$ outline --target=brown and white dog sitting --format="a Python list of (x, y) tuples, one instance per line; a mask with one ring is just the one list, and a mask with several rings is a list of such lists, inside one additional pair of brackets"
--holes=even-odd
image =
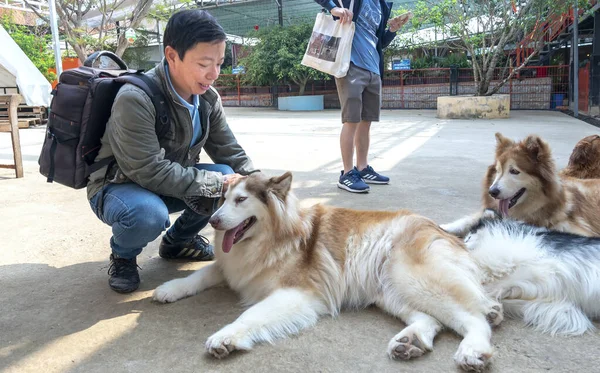
[(432, 349), (434, 338), (444, 325), (464, 337), (454, 357), (457, 364), (464, 369), (480, 371), (486, 366), (493, 352), (490, 324), (497, 325), (503, 318), (501, 305), (487, 296), (481, 284), (481, 274), (461, 240), (439, 228), (433, 221), (407, 211), (360, 211), (317, 204), (307, 208), (302, 208), (291, 190), (292, 175), (288, 172), (281, 176), (270, 178), (261, 173), (252, 174), (229, 188), (210, 221), (215, 231), (215, 262), (204, 267), (188, 277), (167, 282), (156, 289), (152, 297), (158, 302), (174, 302), (223, 283), (238, 293), (249, 308), (236, 320), (207, 339), (206, 349), (213, 357), (224, 358), (235, 350), (250, 350), (256, 343), (267, 342), (293, 334), (313, 325), (324, 315), (336, 316), (342, 309), (360, 309), (373, 304), (404, 321), (408, 325), (389, 341), (387, 352), (391, 358), (404, 360), (420, 356)]
[(560, 172), (560, 175), (564, 177), (571, 177), (583, 179), (600, 179), (600, 135), (592, 135), (584, 138), (578, 142), (574, 148), (569, 160), (567, 167)]
[(537, 136), (532, 135), (518, 142), (508, 139), (497, 132), (496, 136), (497, 142), (494, 165), (489, 166), (483, 181), (483, 205), (481, 211), (475, 214), (441, 226), (447, 231), (462, 237), (468, 232), (469, 227), (475, 225), (485, 209), (494, 209), (504, 216), (538, 226), (585, 236), (600, 236), (600, 179), (580, 179), (558, 176), (549, 145)]

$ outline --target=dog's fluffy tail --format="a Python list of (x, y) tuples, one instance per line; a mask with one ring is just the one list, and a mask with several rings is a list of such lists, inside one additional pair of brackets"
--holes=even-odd
[(515, 300), (503, 299), (505, 313), (511, 315), (509, 316), (522, 318), (526, 324), (541, 332), (552, 335), (571, 336), (581, 335), (587, 332), (592, 332), (596, 328), (583, 311), (571, 303), (567, 302), (552, 302)]

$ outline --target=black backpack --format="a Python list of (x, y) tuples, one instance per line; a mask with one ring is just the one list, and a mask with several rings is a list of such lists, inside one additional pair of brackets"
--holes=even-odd
[[(89, 56), (81, 67), (64, 71), (60, 76), (58, 85), (52, 92), (53, 96), (48, 121), (46, 135), (39, 160), (40, 173), (47, 177), (48, 182), (55, 182), (79, 190), (87, 185), (90, 174), (115, 161), (113, 157), (93, 163), (101, 147), (101, 140), (111, 113), (112, 105), (116, 95), (123, 84), (130, 83), (142, 89), (151, 99), (156, 110), (156, 133), (160, 139), (169, 129), (170, 118), (165, 98), (158, 86), (148, 77), (140, 71), (129, 70), (125, 62), (111, 52), (99, 51)], [(117, 69), (106, 69), (93, 67), (97, 60), (116, 64)]]

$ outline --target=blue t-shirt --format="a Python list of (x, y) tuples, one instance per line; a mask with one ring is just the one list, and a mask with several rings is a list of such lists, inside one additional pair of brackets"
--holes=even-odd
[(377, 31), (382, 19), (382, 12), (379, 0), (363, 0), (355, 24), (355, 33), (352, 46), (351, 58), (351, 62), (357, 66), (379, 75), (380, 71), (379, 67), (380, 59), (377, 49)]
[(199, 95), (192, 95), (193, 101), (193, 105), (188, 102), (181, 97), (174, 88), (171, 81), (169, 71), (168, 65), (165, 66), (166, 77), (170, 87), (175, 93), (180, 102), (189, 110), (192, 121), (193, 129), (193, 133), (192, 140), (190, 146), (194, 146), (200, 138), (202, 134), (202, 130), (200, 122), (199, 103)]

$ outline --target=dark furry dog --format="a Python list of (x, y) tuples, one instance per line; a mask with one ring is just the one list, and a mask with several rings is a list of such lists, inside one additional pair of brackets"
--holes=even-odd
[(592, 135), (584, 138), (577, 143), (569, 159), (568, 166), (560, 172), (561, 176), (571, 177), (583, 179), (593, 179), (600, 178), (600, 135)]

